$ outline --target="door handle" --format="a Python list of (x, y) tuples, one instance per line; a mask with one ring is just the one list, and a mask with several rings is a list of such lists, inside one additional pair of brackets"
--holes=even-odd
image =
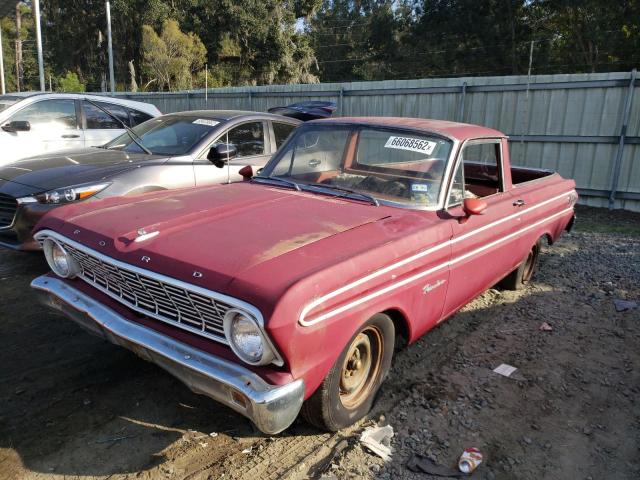
[(519, 199), (513, 202), (513, 206), (520, 207), (525, 206), (526, 204), (525, 200)]
[(81, 137), (77, 134), (66, 134), (61, 136), (63, 137), (61, 138), (77, 138)]
[(320, 161), (316, 159), (313, 159), (308, 162), (308, 164), (309, 166), (314, 167), (319, 166), (321, 162)]

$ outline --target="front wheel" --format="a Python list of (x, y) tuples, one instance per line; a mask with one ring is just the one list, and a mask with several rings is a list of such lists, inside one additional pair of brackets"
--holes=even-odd
[(313, 395), (303, 404), (302, 413), (305, 419), (314, 426), (331, 431), (336, 431), (352, 424), (363, 417), (370, 411), (376, 394), (389, 371), (393, 354), (395, 334), (394, 324), (390, 317), (381, 313), (375, 315), (364, 324), (351, 339), (323, 382)]
[(539, 239), (534, 245), (522, 263), (514, 270), (502, 280), (498, 284), (499, 287), (509, 290), (521, 290), (531, 279), (537, 267), (542, 241)]

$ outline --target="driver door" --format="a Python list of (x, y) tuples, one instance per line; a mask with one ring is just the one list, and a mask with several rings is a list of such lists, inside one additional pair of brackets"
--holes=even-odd
[[(518, 220), (509, 218), (513, 214), (512, 197), (506, 190), (503, 176), (501, 143), (499, 139), (470, 140), (464, 144), (458, 157), (452, 183), (449, 190), (446, 211), (449, 216), (453, 231), (450, 270), (450, 287), (447, 291), (444, 316), (449, 316), (502, 278), (513, 266), (517, 260), (510, 234), (519, 228)], [(487, 207), (483, 214), (466, 217), (461, 204), (465, 198), (479, 198), (486, 202)]]
[[(194, 164), (195, 179), (197, 186), (227, 183), (240, 181), (244, 178), (237, 172), (245, 166), (251, 165), (255, 171), (263, 166), (271, 156), (268, 125), (266, 121), (253, 121), (242, 123), (234, 126), (222, 134), (207, 147)], [(206, 157), (210, 149), (220, 143), (227, 143), (235, 146), (238, 152), (236, 157), (231, 159), (227, 164), (221, 167), (214, 166)]]
[(10, 117), (6, 123), (14, 121), (28, 121), (31, 128), (27, 131), (8, 132), (1, 130), (0, 135), (2, 148), (4, 153), (3, 160), (8, 159), (12, 161), (33, 156), (77, 148), (82, 148), (84, 144), (83, 132), (80, 126), (76, 109), (76, 102), (72, 99), (49, 99), (35, 102), (27, 106)]

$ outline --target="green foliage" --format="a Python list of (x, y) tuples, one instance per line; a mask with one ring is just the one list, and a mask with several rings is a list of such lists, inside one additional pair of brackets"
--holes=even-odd
[[(208, 64), (210, 86), (337, 81), (374, 80), (446, 76), (527, 74), (530, 48), (533, 41), (532, 73), (568, 73), (629, 70), (640, 64), (640, 0), (613, 2), (606, 0), (376, 0), (125, 0), (111, 0), (113, 47), (116, 82), (119, 88), (129, 88), (131, 61), (140, 90), (169, 90), (204, 87), (204, 64)], [(107, 35), (104, 0), (49, 0), (41, 2), (45, 68), (55, 79), (73, 71), (89, 91), (108, 89)], [(28, 2), (22, 4), (23, 89), (39, 89), (33, 19)], [(15, 43), (16, 27), (14, 16), (1, 19), (7, 90), (16, 91)]]
[(238, 0), (234, 2), (212, 2), (204, 0), (194, 0), (191, 8), (185, 11), (185, 28), (199, 33), (208, 50), (208, 64), (220, 79), (234, 85), (309, 82), (318, 80), (313, 73), (315, 62), (313, 50), (309, 48), (309, 36), (296, 31), (296, 11), (310, 13), (319, 2), (312, 0), (296, 2), (285, 2), (278, 0)]
[(79, 79), (77, 74), (73, 72), (67, 71), (65, 75), (57, 79), (57, 86), (56, 91), (61, 92), (85, 92), (85, 85), (81, 83)]
[(533, 40), (532, 73), (569, 73), (630, 70), (640, 64), (640, 4), (637, 0), (613, 3), (605, 0), (425, 0), (375, 0), (371, 1), (325, 0), (318, 12), (310, 21), (308, 30), (320, 69), (320, 78), (325, 81), (377, 80), (445, 76), (527, 74), (530, 49)]
[[(20, 36), (23, 43), (23, 53), (21, 91), (26, 91), (39, 89), (39, 79), (36, 53), (34, 48), (30, 48), (31, 45), (35, 46), (35, 36), (34, 21), (31, 13), (31, 9), (23, 3), (20, 8), (22, 13), (21, 32)], [(16, 91), (17, 87), (16, 76), (17, 76), (15, 59), (16, 55), (15, 45), (17, 29), (15, 21), (10, 18), (1, 18), (0, 25), (2, 29), (2, 37), (4, 61), (5, 79), (7, 91)]]
[(193, 88), (193, 75), (202, 68), (206, 55), (206, 49), (198, 36), (192, 33), (186, 34), (180, 31), (178, 23), (173, 20), (165, 20), (160, 36), (148, 25), (143, 25), (142, 47), (143, 67), (150, 81), (154, 81), (159, 89), (180, 90)]

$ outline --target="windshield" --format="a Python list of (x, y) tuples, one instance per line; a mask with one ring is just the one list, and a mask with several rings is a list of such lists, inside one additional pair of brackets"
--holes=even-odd
[[(195, 117), (175, 116), (168, 115), (163, 117), (152, 119), (140, 124), (132, 129), (139, 137), (139, 141), (154, 154), (174, 156), (187, 154), (216, 128), (219, 121), (212, 119)], [(128, 133), (124, 133), (104, 146), (105, 148), (122, 150), (137, 153), (144, 153), (142, 149), (134, 142)]]
[(0, 113), (16, 103), (22, 99), (18, 97), (12, 97), (0, 96)]
[[(297, 130), (292, 138), (284, 147), (265, 167), (259, 177), (275, 177), (318, 190), (337, 191), (343, 196), (349, 191), (360, 196), (366, 195), (386, 203), (398, 203), (415, 207), (433, 207), (437, 205), (445, 167), (452, 148), (452, 141), (434, 135), (369, 127), (359, 128), (355, 133), (352, 127), (308, 125)], [(355, 152), (347, 155), (349, 145), (356, 141)]]

